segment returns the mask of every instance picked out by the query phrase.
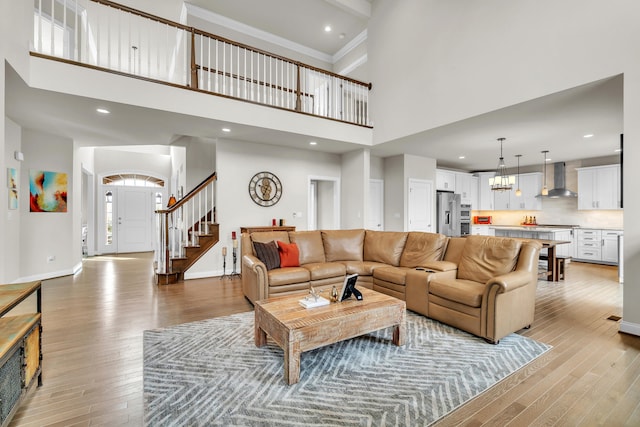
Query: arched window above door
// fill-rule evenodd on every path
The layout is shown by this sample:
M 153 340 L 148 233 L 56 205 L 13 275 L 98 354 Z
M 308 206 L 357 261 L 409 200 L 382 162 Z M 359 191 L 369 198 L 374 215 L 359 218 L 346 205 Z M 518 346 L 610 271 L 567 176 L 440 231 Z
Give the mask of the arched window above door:
M 127 173 L 115 174 L 103 177 L 103 184 L 106 185 L 132 186 L 145 187 L 164 187 L 164 180 L 151 176 L 143 174 Z

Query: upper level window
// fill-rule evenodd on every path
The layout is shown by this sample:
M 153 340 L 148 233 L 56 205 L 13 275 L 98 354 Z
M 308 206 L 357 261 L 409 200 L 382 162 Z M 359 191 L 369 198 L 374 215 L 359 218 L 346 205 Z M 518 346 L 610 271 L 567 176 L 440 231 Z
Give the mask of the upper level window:
M 145 187 L 164 187 L 164 181 L 158 178 L 141 174 L 117 174 L 103 177 L 103 184 L 106 185 L 132 186 Z

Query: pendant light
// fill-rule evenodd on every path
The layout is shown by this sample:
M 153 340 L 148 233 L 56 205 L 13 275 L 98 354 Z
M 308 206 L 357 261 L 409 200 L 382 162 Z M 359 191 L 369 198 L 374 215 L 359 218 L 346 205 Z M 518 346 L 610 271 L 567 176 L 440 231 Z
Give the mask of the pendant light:
M 547 177 L 546 165 L 547 163 L 547 154 L 550 150 L 544 150 L 540 152 L 543 153 L 544 157 L 543 170 L 543 179 L 544 179 L 543 183 L 543 187 L 541 191 L 541 195 L 544 196 L 548 196 Z
M 515 192 L 516 197 L 520 197 L 522 194 L 522 192 L 519 185 L 520 174 L 519 169 L 520 157 L 522 157 L 521 153 L 514 156 L 517 158 L 517 188 Z
M 507 191 L 512 189 L 512 186 L 515 181 L 515 177 L 507 175 L 503 154 L 503 143 L 506 138 L 497 138 L 500 143 L 500 155 L 494 178 L 490 179 L 489 181 L 492 190 L 497 191 Z

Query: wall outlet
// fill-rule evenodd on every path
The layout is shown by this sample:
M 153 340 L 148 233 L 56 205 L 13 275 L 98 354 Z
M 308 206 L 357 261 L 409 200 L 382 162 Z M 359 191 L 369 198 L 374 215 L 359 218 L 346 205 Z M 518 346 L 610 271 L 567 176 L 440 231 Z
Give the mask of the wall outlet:
M 47 262 L 51 262 L 55 261 L 56 257 L 55 255 L 51 255 L 47 257 Z

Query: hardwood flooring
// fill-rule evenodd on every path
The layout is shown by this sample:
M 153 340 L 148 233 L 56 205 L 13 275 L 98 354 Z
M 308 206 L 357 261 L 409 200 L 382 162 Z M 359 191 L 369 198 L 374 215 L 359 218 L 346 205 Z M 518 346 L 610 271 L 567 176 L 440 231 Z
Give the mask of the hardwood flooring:
M 252 310 L 251 304 L 243 297 L 239 279 L 198 279 L 179 284 L 159 287 L 154 285 L 151 253 L 87 258 L 80 274 L 43 281 L 43 386 L 31 392 L 14 417 L 11 426 L 47 426 L 142 425 L 143 413 L 142 382 L 142 334 L 144 330 Z M 566 280 L 559 282 L 539 282 L 534 325 L 521 334 L 552 345 L 552 350 L 440 421 L 437 426 L 461 425 L 474 426 L 582 425 L 631 426 L 640 424 L 640 338 L 618 333 L 619 322 L 606 319 L 611 315 L 622 315 L 622 285 L 618 284 L 616 267 L 572 263 L 567 266 Z

